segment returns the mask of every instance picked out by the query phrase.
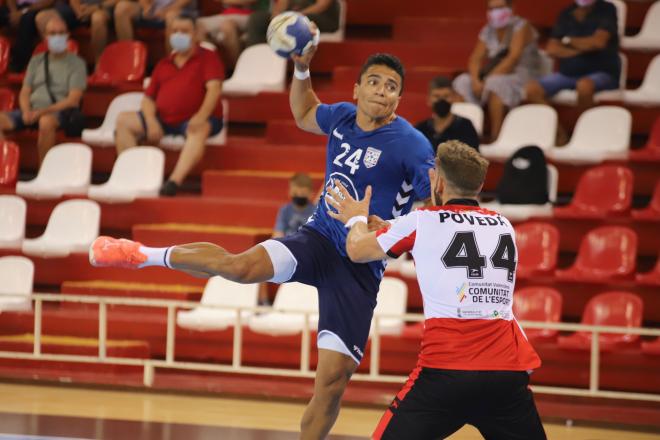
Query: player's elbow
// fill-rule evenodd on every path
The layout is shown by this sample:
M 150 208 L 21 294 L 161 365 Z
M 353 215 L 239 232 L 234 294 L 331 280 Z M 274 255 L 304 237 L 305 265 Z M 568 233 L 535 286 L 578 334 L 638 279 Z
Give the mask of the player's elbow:
M 363 248 L 359 243 L 354 240 L 347 240 L 346 251 L 349 258 L 352 262 L 357 263 L 365 263 L 371 261 L 366 254 Z

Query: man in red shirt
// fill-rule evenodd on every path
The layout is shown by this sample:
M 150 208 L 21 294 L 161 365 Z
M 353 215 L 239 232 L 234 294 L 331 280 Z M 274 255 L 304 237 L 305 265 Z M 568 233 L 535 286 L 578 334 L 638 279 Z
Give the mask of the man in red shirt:
M 169 40 L 173 53 L 159 62 L 156 66 L 138 112 L 123 112 L 118 116 L 116 130 L 116 143 L 118 154 L 145 141 L 158 144 L 164 135 L 183 135 L 186 139 L 175 168 L 167 181 L 163 184 L 160 193 L 166 196 L 173 196 L 187 175 L 203 156 L 207 138 L 218 133 L 222 128 L 222 107 L 220 103 L 221 87 L 224 69 L 216 53 L 198 46 L 195 18 L 185 15 L 181 15 L 173 20 Z

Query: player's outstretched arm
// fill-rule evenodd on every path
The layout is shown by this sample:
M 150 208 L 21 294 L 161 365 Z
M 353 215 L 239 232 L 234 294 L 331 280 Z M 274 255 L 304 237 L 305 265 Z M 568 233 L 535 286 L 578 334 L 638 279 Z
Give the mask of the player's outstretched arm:
M 346 250 L 349 257 L 353 262 L 363 263 L 385 259 L 387 256 L 378 242 L 376 232 L 369 229 L 368 222 L 369 206 L 372 190 L 371 186 L 368 186 L 365 191 L 365 197 L 361 200 L 355 200 L 341 182 L 335 181 L 337 191 L 330 187 L 326 191 L 326 201 L 338 211 L 336 212 L 328 210 L 328 214 L 332 217 L 345 224 L 350 230 L 346 240 Z
M 240 254 L 233 254 L 221 247 L 211 243 L 193 243 L 162 248 L 145 247 L 140 242 L 103 236 L 96 239 L 90 247 L 89 258 L 92 265 L 98 267 L 112 267 L 137 269 L 152 266 L 161 266 L 182 271 L 195 276 L 209 277 L 218 275 L 230 280 L 242 283 L 253 283 L 267 281 L 273 277 L 273 266 L 265 249 L 258 245 Z
M 302 56 L 292 55 L 292 59 L 294 63 L 294 74 L 290 90 L 290 107 L 294 118 L 298 127 L 306 131 L 318 134 L 324 134 L 319 126 L 316 119 L 316 110 L 320 102 L 312 87 L 309 70 L 310 63 L 318 46 L 314 45 Z M 313 28 L 311 33 L 318 35 L 318 28 L 312 23 Z

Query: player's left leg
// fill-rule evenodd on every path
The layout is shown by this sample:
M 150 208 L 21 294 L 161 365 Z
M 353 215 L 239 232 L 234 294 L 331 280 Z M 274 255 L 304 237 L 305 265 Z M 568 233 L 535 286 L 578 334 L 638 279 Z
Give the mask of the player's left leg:
M 528 386 L 529 378 L 527 372 L 501 371 L 495 372 L 481 372 L 482 391 L 479 404 L 480 408 L 474 411 L 475 419 L 468 422 L 477 428 L 486 440 L 546 440 L 546 435 L 534 401 L 533 395 Z
M 339 352 L 325 349 L 318 349 L 318 361 L 315 380 L 314 394 L 306 409 L 301 422 L 301 440 L 318 440 L 325 439 L 334 424 L 339 412 L 341 400 L 345 389 L 353 373 L 358 365 L 353 358 Z

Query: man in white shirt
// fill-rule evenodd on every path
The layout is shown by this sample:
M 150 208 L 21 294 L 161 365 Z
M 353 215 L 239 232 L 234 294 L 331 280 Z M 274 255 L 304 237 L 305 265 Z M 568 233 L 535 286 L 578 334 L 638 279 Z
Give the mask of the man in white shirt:
M 546 438 L 529 386 L 529 371 L 540 367 L 540 360 L 513 316 L 512 308 L 517 258 L 514 229 L 509 221 L 498 213 L 479 208 L 477 200 L 489 163 L 472 148 L 458 141 L 447 141 L 438 147 L 435 169 L 430 171 L 433 206 L 414 211 L 397 219 L 392 225 L 371 233 L 367 226 L 371 188 L 366 189 L 364 200 L 356 201 L 339 182 L 340 196 L 325 198 L 337 211 L 328 214 L 351 228 L 345 244 L 349 258 L 357 263 L 380 260 L 410 252 L 414 258 L 420 287 L 424 301 L 425 328 L 417 365 L 403 389 L 398 393 L 373 434 L 373 439 L 399 439 L 432 440 L 448 437 L 467 423 L 473 425 L 488 439 L 515 439 L 540 440 Z

